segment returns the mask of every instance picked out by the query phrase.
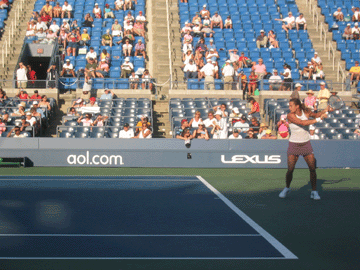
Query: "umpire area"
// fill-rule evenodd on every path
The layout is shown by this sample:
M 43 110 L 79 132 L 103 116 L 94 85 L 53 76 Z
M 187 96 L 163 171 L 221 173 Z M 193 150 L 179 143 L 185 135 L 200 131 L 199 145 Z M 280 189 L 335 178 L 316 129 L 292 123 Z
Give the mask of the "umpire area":
M 295 255 L 258 225 L 200 176 L 1 176 L 0 181 L 1 214 L 0 221 L 0 255 L 1 259 L 153 259 L 298 259 Z

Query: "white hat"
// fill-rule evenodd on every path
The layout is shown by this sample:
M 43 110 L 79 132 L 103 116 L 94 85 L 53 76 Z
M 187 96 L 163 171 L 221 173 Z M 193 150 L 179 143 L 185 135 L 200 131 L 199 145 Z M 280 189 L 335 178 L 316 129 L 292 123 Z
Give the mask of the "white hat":
M 229 60 L 224 61 L 227 63 L 231 63 L 231 61 Z
M 295 86 L 295 88 L 300 87 L 304 86 L 299 83 L 296 83 Z
M 70 62 L 70 59 L 66 59 L 66 62 Z
M 278 72 L 278 70 L 277 69 L 273 69 L 273 72 Z
M 105 62 L 107 60 L 104 58 L 100 60 L 103 62 Z
M 26 115 L 31 115 L 31 113 L 29 112 L 27 112 Z
M 347 26 L 351 26 L 350 22 L 349 24 L 348 22 Z
M 260 30 L 260 33 L 265 32 L 264 30 Z
M 125 61 L 130 61 L 130 59 L 131 58 L 127 57 L 126 56 Z
M 325 85 L 325 82 L 321 82 L 320 85 Z
M 222 112 L 218 110 L 215 114 L 216 115 L 222 115 Z
M 210 38 L 210 42 L 213 42 L 215 40 L 211 39 Z
M 341 11 L 341 7 L 336 8 L 339 10 L 340 9 Z
M 38 101 L 35 101 L 34 100 L 33 105 L 38 104 L 39 104 Z
M 309 125 L 309 130 L 315 130 L 316 129 L 314 125 Z
M 98 6 L 98 3 L 95 3 L 95 6 Z
M 234 113 L 239 114 L 239 109 L 237 107 L 233 107 L 232 110 Z
M 318 53 L 316 52 L 314 52 L 314 56 L 315 54 L 318 55 Z
M 204 4 L 203 7 L 206 7 L 208 5 Z
M 212 49 L 211 47 L 210 51 L 214 51 L 213 47 Z
M 358 23 L 357 22 L 353 25 L 358 26 Z

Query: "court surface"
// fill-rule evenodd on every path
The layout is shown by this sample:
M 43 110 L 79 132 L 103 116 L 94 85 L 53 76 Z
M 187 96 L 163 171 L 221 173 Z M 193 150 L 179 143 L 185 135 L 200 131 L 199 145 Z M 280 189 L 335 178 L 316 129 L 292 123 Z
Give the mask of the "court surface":
M 16 258 L 21 259 L 65 259 L 69 258 L 84 259 L 214 259 L 297 259 L 295 255 L 253 221 L 200 176 L 44 176 L 22 176 L 12 177 L 0 177 L 1 218 L 0 243 L 0 257 L 4 259 Z

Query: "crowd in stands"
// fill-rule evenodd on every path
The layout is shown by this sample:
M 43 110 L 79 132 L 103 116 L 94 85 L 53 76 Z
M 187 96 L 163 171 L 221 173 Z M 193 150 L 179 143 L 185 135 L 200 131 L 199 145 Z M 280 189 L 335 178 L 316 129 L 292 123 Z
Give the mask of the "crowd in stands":
M 269 89 L 270 82 L 267 81 L 273 76 L 276 81 L 271 80 L 272 90 L 292 90 L 296 80 L 320 81 L 325 79 L 325 75 L 320 57 L 313 49 L 311 41 L 308 37 L 306 20 L 302 14 L 298 12 L 296 4 L 286 5 L 280 1 L 276 4 L 268 3 L 244 4 L 235 2 L 227 5 L 217 1 L 202 5 L 200 10 L 200 1 L 193 3 L 181 1 L 180 8 L 180 17 L 185 26 L 181 29 L 182 43 L 184 80 L 188 81 L 188 89 L 223 89 L 228 90 L 244 89 L 252 96 L 256 89 L 260 88 L 259 80 L 266 80 L 267 85 L 264 89 Z M 199 82 L 204 78 L 203 85 L 195 82 L 196 78 Z M 295 11 L 296 17 L 291 11 Z M 295 50 L 295 57 L 292 55 Z M 278 72 L 279 68 L 283 72 Z
M 0 88 L 0 137 L 30 137 L 42 135 L 48 126 L 50 120 L 53 116 L 55 101 L 54 99 L 48 99 L 46 95 L 39 95 L 38 90 L 34 90 L 34 94 L 30 96 L 24 89 L 20 88 L 17 95 L 11 98 L 7 97 L 6 93 Z

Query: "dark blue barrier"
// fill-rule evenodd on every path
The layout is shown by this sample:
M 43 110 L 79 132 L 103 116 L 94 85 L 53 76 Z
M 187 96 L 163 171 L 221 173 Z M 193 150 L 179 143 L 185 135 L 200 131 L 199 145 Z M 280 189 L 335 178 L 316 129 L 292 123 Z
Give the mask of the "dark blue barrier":
M 287 153 L 288 140 L 192 140 L 190 148 L 185 147 L 184 141 L 175 139 L 76 139 L 54 138 L 31 138 L 23 139 L 1 138 L 0 142 L 2 146 L 0 150 L 0 157 L 25 157 L 35 166 L 86 166 L 117 167 L 173 167 L 224 168 L 287 168 Z M 359 154 L 360 150 L 360 142 L 347 140 L 320 140 L 312 142 L 317 162 L 317 166 L 321 168 L 360 168 Z M 301 158 L 297 164 L 297 168 L 307 168 L 306 164 Z

